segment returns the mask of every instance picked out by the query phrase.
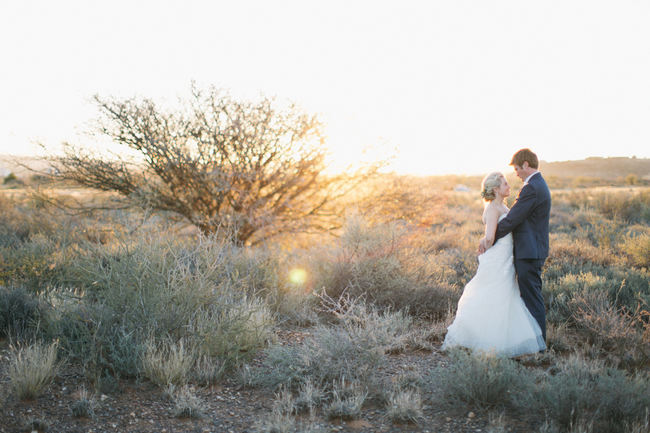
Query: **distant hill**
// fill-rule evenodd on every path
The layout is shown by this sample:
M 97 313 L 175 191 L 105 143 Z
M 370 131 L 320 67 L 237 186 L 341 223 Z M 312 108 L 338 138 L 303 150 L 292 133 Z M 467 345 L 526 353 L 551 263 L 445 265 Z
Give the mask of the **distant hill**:
M 540 169 L 545 177 L 572 178 L 578 177 L 600 179 L 608 181 L 619 181 L 630 174 L 634 174 L 640 179 L 650 181 L 650 158 L 639 158 L 617 157 L 604 158 L 600 157 L 590 157 L 583 160 L 548 162 L 540 161 Z M 36 157 L 0 155 L 0 178 L 13 172 L 19 177 L 27 177 L 34 174 L 23 166 L 27 166 L 34 170 L 45 171 L 49 165 L 48 161 Z
M 610 157 L 611 158 L 594 157 L 590 157 L 584 160 L 566 161 L 550 162 L 540 161 L 540 169 L 545 177 L 551 176 L 571 178 L 580 177 L 598 178 L 602 179 L 613 180 L 624 178 L 630 174 L 634 174 L 640 179 L 650 180 L 650 159 L 646 158 Z
M 10 173 L 13 173 L 19 177 L 26 177 L 35 174 L 28 169 L 44 171 L 48 168 L 50 164 L 41 158 L 24 156 L 0 155 L 0 176 L 2 177 L 6 176 Z

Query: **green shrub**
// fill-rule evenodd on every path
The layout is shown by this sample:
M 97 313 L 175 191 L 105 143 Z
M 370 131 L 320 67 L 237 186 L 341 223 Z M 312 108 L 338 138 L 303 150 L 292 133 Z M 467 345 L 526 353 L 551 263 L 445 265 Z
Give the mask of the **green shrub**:
M 201 239 L 199 243 L 190 248 L 178 243 L 170 244 L 163 238 L 144 235 L 111 247 L 98 244 L 91 245 L 70 273 L 76 275 L 77 284 L 84 289 L 72 293 L 57 291 L 57 317 L 50 328 L 51 338 L 60 338 L 63 346 L 75 359 L 83 360 L 91 377 L 97 378 L 106 375 L 131 377 L 139 375 L 142 370 L 140 359 L 151 334 L 175 344 L 183 338 L 199 355 L 230 368 L 249 358 L 272 337 L 273 318 L 266 303 L 254 294 L 263 292 L 252 282 L 258 278 L 251 258 L 243 260 L 241 249 L 215 239 Z M 247 267 L 254 276 L 243 274 L 243 270 L 234 265 L 250 259 Z
M 435 368 L 430 374 L 430 382 L 436 387 L 435 392 L 441 396 L 441 402 L 449 407 L 457 408 L 461 406 L 484 409 L 506 407 L 511 406 L 517 394 L 526 392 L 532 385 L 533 377 L 514 361 L 509 359 L 487 354 L 475 354 L 469 353 L 464 349 L 454 349 L 449 352 L 450 361 L 448 365 Z
M 47 323 L 49 311 L 49 306 L 37 297 L 27 293 L 25 289 L 21 287 L 12 288 L 0 287 L 0 336 L 22 339 L 27 339 L 34 336 Z
M 587 420 L 593 421 L 593 432 L 614 432 L 621 431 L 626 423 L 642 421 L 650 404 L 650 395 L 648 378 L 642 375 L 628 376 L 622 371 L 604 368 L 603 364 L 574 356 L 559 364 L 559 371 L 553 375 L 547 374 L 541 383 L 531 390 L 530 398 L 520 400 L 522 411 L 534 410 L 541 419 L 546 418 L 564 430 Z
M 263 368 L 258 373 L 255 383 L 274 388 L 280 385 L 296 387 L 305 379 L 311 379 L 315 384 L 326 387 L 334 381 L 342 378 L 367 382 L 377 367 L 384 362 L 383 350 L 372 343 L 372 339 L 365 339 L 361 341 L 356 341 L 349 331 L 342 327 L 333 327 L 319 326 L 314 329 L 312 336 L 307 339 L 299 346 L 272 346 L 267 350 Z
M 262 301 L 245 297 L 236 297 L 223 296 L 214 298 L 212 303 L 196 311 L 193 317 L 190 317 L 186 326 L 186 334 L 200 354 L 219 359 L 228 368 L 236 367 L 253 356 L 257 350 L 265 346 L 272 336 L 273 319 L 267 306 Z
M 8 184 L 17 182 L 18 179 L 16 175 L 12 172 L 9 173 L 9 174 L 5 176 L 3 180 L 3 184 Z
M 385 353 L 393 347 L 401 345 L 411 323 L 409 318 L 400 312 L 389 312 L 380 313 L 378 310 L 357 302 L 340 314 L 338 322 L 331 326 L 319 325 L 314 328 L 312 335 L 296 346 L 273 346 L 267 349 L 263 367 L 256 375 L 254 382 L 260 385 L 275 387 L 283 385 L 296 389 L 304 380 L 310 380 L 314 385 L 328 390 L 336 380 L 355 381 L 369 387 L 373 381 L 377 368 L 385 362 Z
M 74 294 L 59 293 L 60 297 L 55 298 L 54 318 L 50 321 L 47 331 L 48 338 L 59 340 L 62 351 L 72 360 L 81 363 L 88 378 L 97 383 L 105 376 L 114 377 L 137 377 L 141 371 L 141 358 L 146 342 L 146 327 L 138 328 L 129 323 L 127 318 L 101 304 L 89 302 L 83 297 L 76 299 Z

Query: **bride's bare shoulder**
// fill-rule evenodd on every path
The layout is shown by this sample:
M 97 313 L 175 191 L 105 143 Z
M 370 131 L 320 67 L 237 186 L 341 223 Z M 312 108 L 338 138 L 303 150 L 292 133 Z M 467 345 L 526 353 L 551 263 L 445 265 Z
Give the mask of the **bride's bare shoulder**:
M 493 203 L 489 203 L 485 208 L 483 212 L 482 219 L 484 223 L 486 223 L 491 219 L 495 219 L 499 217 L 501 213 L 502 213 L 497 206 L 493 205 Z

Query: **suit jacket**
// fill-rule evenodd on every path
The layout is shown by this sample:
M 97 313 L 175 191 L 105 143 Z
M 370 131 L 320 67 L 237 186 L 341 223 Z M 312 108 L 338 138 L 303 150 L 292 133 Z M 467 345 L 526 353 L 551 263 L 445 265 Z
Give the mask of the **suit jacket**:
M 549 220 L 551 204 L 551 196 L 547 185 L 540 172 L 536 173 L 520 191 L 515 203 L 506 216 L 498 224 L 494 239 L 498 239 L 511 232 L 513 233 L 514 253 L 515 259 L 547 259 L 549 251 Z

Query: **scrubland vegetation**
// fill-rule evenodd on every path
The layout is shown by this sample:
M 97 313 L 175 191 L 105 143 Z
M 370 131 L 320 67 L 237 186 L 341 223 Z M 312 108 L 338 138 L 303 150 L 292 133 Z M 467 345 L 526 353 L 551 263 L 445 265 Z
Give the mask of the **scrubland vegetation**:
M 255 246 L 243 246 L 225 230 L 206 235 L 165 215 L 135 210 L 102 210 L 82 214 L 51 206 L 44 196 L 69 201 L 68 192 L 0 196 L 0 335 L 8 357 L 3 359 L 0 380 L 7 385 L 4 404 L 46 396 L 52 379 L 68 370 L 82 373 L 85 389 L 61 417 L 94 417 L 103 405 L 92 396 L 119 392 L 126 384 L 153 383 L 169 401 L 170 418 L 208 419 L 200 390 L 230 379 L 270 397 L 269 409 L 260 409 L 254 429 L 264 432 L 324 431 L 328 422 L 363 418 L 367 410 L 379 411 L 387 422 L 411 432 L 474 412 L 488 431 L 505 431 L 517 419 L 515 431 L 562 432 L 648 432 L 650 401 L 650 189 L 642 187 L 615 190 L 565 189 L 554 192 L 551 222 L 551 253 L 543 273 L 548 319 L 548 352 L 515 360 L 475 355 L 459 349 L 441 355 L 438 350 L 463 288 L 477 268 L 475 249 L 483 229 L 480 219 L 482 205 L 476 193 L 452 191 L 456 178 L 403 178 L 386 176 L 339 206 L 341 228 L 329 233 L 278 236 Z M 392 358 L 406 354 L 431 360 L 426 369 L 387 368 Z M 286 341 L 282 334 L 293 330 L 305 333 L 302 339 Z M 305 278 L 292 278 L 291 269 L 303 269 Z

